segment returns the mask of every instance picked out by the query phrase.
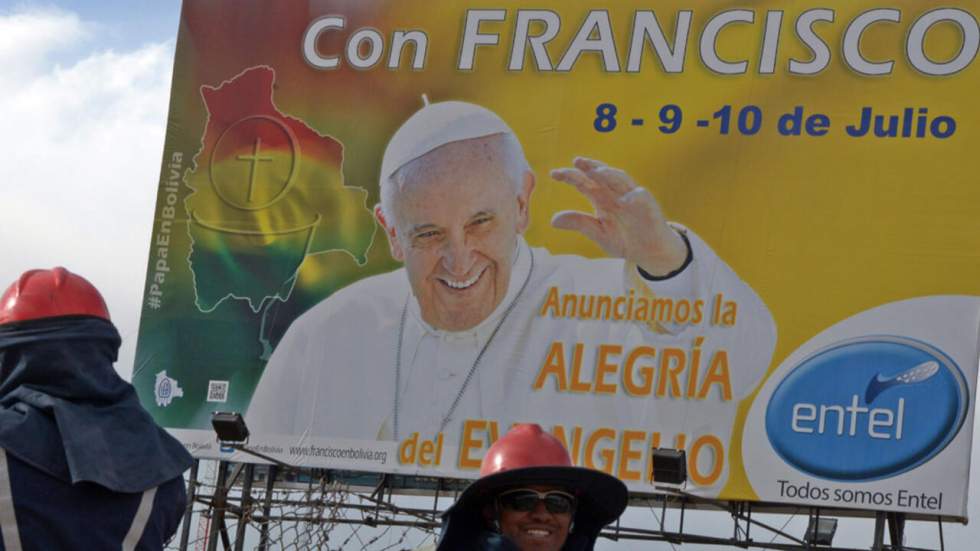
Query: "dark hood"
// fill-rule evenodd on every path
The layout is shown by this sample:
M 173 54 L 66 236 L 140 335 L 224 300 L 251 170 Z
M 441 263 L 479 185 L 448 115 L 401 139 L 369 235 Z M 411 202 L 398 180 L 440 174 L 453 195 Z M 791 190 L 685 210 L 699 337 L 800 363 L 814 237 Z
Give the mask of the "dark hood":
M 0 447 L 38 469 L 69 483 L 89 481 L 119 492 L 141 492 L 181 475 L 192 464 L 192 459 L 182 445 L 158 426 L 142 407 L 132 386 L 120 378 L 113 367 L 122 340 L 111 322 L 95 317 L 67 316 L 0 325 Z

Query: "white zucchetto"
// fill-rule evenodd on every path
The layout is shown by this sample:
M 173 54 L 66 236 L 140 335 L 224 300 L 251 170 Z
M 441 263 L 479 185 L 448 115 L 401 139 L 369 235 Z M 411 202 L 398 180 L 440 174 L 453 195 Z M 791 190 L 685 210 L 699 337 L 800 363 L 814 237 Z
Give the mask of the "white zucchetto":
M 513 134 L 512 130 L 498 115 L 483 107 L 470 103 L 458 101 L 446 101 L 426 105 L 411 116 L 393 135 L 387 146 L 383 157 L 380 176 L 382 185 L 401 167 L 441 146 L 454 142 L 500 134 Z

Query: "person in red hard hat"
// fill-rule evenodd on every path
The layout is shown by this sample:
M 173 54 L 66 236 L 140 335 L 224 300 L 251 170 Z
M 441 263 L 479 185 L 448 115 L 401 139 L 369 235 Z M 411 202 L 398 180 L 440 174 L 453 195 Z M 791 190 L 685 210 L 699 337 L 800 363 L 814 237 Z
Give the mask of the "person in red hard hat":
M 504 550 L 519 551 L 579 551 L 592 550 L 600 530 L 620 516 L 627 504 L 628 491 L 621 481 L 600 471 L 573 466 L 568 452 L 558 439 L 544 431 L 537 424 L 518 424 L 491 446 L 482 462 L 481 477 L 465 489 L 455 504 L 445 513 L 442 534 L 436 551 Z
M 187 502 L 182 474 L 193 461 L 182 445 L 157 426 L 139 402 L 133 387 L 118 376 L 113 367 L 121 341 L 101 294 L 87 280 L 63 268 L 27 271 L 0 296 L 0 550 L 160 550 L 176 531 Z

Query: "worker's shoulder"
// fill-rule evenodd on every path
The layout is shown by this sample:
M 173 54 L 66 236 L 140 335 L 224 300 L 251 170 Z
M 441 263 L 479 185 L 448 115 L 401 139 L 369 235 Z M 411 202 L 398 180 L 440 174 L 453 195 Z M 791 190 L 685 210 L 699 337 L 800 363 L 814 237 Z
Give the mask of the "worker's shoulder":
M 341 289 L 322 300 L 299 317 L 294 324 L 300 326 L 313 324 L 318 325 L 329 320 L 338 319 L 343 322 L 350 323 L 360 319 L 376 316 L 390 316 L 392 311 L 401 308 L 409 292 L 408 280 L 404 270 L 400 268 L 391 272 L 370 276 L 357 281 Z

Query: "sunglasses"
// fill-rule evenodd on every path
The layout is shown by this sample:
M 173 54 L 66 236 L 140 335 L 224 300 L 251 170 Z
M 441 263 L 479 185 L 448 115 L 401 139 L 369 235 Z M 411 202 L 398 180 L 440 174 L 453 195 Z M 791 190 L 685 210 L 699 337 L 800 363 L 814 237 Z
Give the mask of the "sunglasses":
M 572 512 L 576 504 L 576 498 L 567 492 L 554 490 L 555 491 L 540 492 L 530 489 L 516 489 L 501 493 L 497 499 L 501 507 L 514 511 L 521 512 L 529 512 L 535 509 L 539 501 L 543 501 L 547 511 L 553 514 L 563 514 Z

